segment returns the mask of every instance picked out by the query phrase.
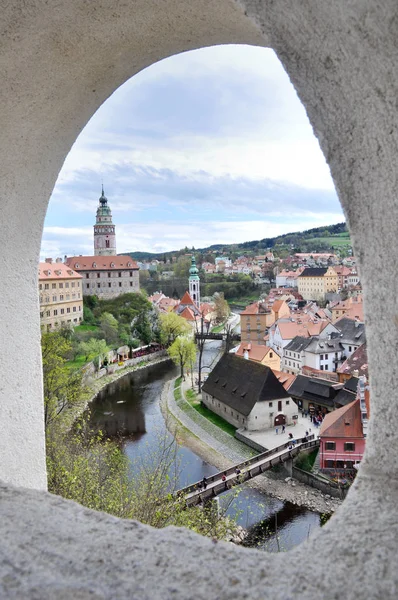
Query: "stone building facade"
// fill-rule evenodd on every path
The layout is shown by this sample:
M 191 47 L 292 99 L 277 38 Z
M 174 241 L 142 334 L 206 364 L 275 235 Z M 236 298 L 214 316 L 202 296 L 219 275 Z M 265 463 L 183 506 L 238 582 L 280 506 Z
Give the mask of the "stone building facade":
M 82 279 L 83 296 L 95 295 L 100 298 L 107 299 L 113 298 L 125 293 L 136 292 L 140 292 L 139 277 L 139 270 L 135 261 L 129 256 L 82 256 L 68 257 L 64 263 L 81 275 Z
M 39 262 L 39 291 L 40 313 L 40 322 L 43 329 L 49 330 L 53 330 L 59 327 L 68 325 L 73 326 L 78 325 L 83 319 L 83 305 L 82 276 L 67 265 L 62 263 L 61 259 L 57 259 L 54 264 L 52 258 L 47 258 L 45 262 Z

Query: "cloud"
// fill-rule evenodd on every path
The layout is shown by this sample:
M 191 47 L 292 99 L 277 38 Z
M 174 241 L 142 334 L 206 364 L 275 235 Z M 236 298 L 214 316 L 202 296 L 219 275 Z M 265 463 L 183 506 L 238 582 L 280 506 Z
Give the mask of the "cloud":
M 43 243 L 57 243 L 60 250 L 70 240 L 69 254 L 73 249 L 91 247 L 92 231 L 102 178 L 118 230 L 118 248 L 134 250 L 133 245 L 168 248 L 171 239 L 178 245 L 190 245 L 191 236 L 195 236 L 195 247 L 218 242 L 217 236 L 239 236 L 239 241 L 256 238 L 251 232 L 261 230 L 253 223 L 271 223 L 274 228 L 286 226 L 288 231 L 344 220 L 328 168 L 299 99 L 275 54 L 269 49 L 241 46 L 219 46 L 176 55 L 149 67 L 121 86 L 96 113 L 78 138 L 64 164 L 53 193 L 47 216 Z M 125 226 L 130 228 L 130 249 L 122 237 Z M 194 222 L 200 223 L 199 230 L 191 228 Z M 63 232 L 54 230 L 62 222 Z M 201 244 L 199 233 L 206 241 Z

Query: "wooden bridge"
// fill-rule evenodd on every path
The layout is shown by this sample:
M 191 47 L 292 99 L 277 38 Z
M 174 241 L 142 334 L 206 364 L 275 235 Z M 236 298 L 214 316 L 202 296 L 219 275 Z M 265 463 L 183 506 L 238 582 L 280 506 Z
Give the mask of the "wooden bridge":
M 260 454 L 248 460 L 233 466 L 206 479 L 206 487 L 204 487 L 203 480 L 181 489 L 175 493 L 179 495 L 185 496 L 187 506 L 193 506 L 207 501 L 223 493 L 229 489 L 261 474 L 279 464 L 288 463 L 291 467 L 293 458 L 297 456 L 301 451 L 319 447 L 319 440 L 313 435 L 294 440 L 290 440 L 284 444 Z

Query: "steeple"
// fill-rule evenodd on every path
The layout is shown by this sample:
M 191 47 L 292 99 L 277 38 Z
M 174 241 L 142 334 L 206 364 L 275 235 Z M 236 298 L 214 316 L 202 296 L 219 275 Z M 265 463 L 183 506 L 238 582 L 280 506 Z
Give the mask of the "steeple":
M 116 255 L 116 244 L 115 227 L 112 221 L 112 215 L 111 210 L 108 204 L 108 200 L 105 195 L 103 183 L 102 185 L 102 191 L 96 213 L 96 223 L 94 226 L 94 255 Z
M 194 255 L 191 258 L 191 266 L 189 270 L 189 292 L 192 299 L 199 309 L 200 307 L 200 284 L 199 271 L 196 265 L 196 261 Z
M 102 183 L 102 193 L 100 199 L 99 197 L 99 201 L 102 205 L 106 205 L 107 203 L 107 199 L 104 193 L 104 187 Z

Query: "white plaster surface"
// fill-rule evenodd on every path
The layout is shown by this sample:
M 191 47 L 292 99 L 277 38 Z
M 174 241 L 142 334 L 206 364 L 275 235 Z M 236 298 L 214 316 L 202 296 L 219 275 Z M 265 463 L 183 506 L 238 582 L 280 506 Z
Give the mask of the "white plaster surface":
M 396 433 L 397 395 L 398 312 L 396 306 L 398 280 L 390 275 L 398 260 L 397 230 L 398 116 L 398 6 L 395 0 L 134 0 L 101 0 L 97 2 L 29 0 L 0 0 L 0 123 L 0 192 L 4 241 L 0 258 L 1 304 L 0 339 L 2 359 L 0 385 L 0 479 L 21 486 L 43 488 L 45 481 L 39 334 L 39 313 L 36 272 L 43 221 L 48 200 L 64 159 L 79 132 L 102 102 L 123 82 L 149 64 L 177 52 L 220 43 L 249 43 L 272 46 L 282 61 L 301 98 L 329 164 L 351 230 L 363 285 L 371 382 L 372 415 L 365 459 L 356 483 L 340 511 L 314 539 L 291 553 L 287 578 L 284 555 L 270 556 L 207 541 L 181 530 L 157 531 L 92 512 L 37 491 L 3 489 L 0 505 L 1 557 L 0 597 L 9 598 L 259 598 L 397 598 L 396 562 L 398 525 L 396 461 L 398 441 Z

